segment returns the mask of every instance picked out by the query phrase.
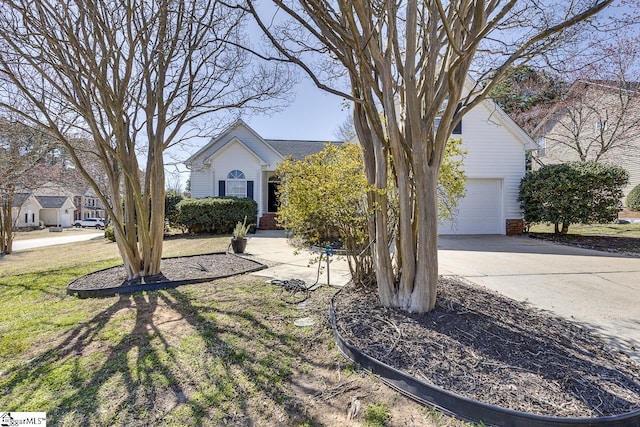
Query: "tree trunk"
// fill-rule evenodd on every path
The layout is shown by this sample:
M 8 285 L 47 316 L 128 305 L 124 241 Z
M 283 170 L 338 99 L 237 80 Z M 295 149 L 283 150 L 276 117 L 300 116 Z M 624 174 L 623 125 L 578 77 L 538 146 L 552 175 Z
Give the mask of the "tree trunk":
M 562 228 L 560 233 L 562 234 L 566 234 L 568 233 L 569 223 L 563 222 L 562 224 Z
M 13 232 L 13 220 L 12 216 L 13 194 L 13 189 L 10 193 L 6 193 L 2 199 L 2 204 L 0 207 L 0 253 L 7 254 L 12 254 Z
M 148 175 L 146 178 L 149 191 L 149 204 L 150 210 L 148 218 L 148 236 L 145 236 L 145 243 L 150 246 L 143 248 L 143 271 L 145 275 L 155 275 L 160 273 L 161 261 L 163 245 L 165 209 L 165 184 L 164 165 L 161 153 L 157 150 L 149 150 L 154 154 L 149 157 L 147 167 Z
M 418 208 L 416 221 L 418 229 L 416 268 L 416 276 L 409 303 L 405 308 L 409 311 L 422 313 L 430 311 L 435 307 L 438 277 L 437 222 L 438 215 L 437 198 L 437 182 L 438 168 L 424 164 L 423 172 L 417 175 L 416 187 L 422 189 L 421 193 L 415 196 Z

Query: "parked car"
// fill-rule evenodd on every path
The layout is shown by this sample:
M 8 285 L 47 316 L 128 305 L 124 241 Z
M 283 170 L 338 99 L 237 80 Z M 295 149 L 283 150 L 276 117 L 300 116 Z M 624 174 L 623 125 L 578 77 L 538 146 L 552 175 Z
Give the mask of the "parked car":
M 103 219 L 99 218 L 85 218 L 87 219 L 77 220 L 73 223 L 74 227 L 79 228 L 92 227 L 98 229 L 104 229 L 105 225 Z

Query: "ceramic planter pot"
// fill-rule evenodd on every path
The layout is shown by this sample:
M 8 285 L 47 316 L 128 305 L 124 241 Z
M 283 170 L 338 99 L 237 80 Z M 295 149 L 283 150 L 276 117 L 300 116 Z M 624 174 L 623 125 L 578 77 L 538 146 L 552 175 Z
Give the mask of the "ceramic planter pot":
M 245 238 L 232 238 L 231 242 L 232 248 L 234 253 L 244 253 L 245 247 L 246 249 L 247 239 Z

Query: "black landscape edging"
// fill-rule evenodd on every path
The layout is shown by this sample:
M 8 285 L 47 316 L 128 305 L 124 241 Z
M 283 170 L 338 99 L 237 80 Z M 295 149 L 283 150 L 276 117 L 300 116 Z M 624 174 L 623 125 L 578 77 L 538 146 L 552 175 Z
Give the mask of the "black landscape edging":
M 390 386 L 418 402 L 432 406 L 454 416 L 474 422 L 505 427 L 557 427 L 577 426 L 586 427 L 640 427 L 640 410 L 621 415 L 592 418 L 572 418 L 545 416 L 518 411 L 484 403 L 459 395 L 423 381 L 394 368 L 365 354 L 345 340 L 337 330 L 334 300 L 337 292 L 331 300 L 329 312 L 334 335 L 334 340 L 341 353 L 347 358 L 373 373 Z
M 87 275 L 72 280 L 67 286 L 66 293 L 69 295 L 74 295 L 80 298 L 86 298 L 107 297 L 122 294 L 133 293 L 141 291 L 148 291 L 175 288 L 179 286 L 202 283 L 214 280 L 222 279 L 248 273 L 259 271 L 268 268 L 268 266 L 257 261 L 226 252 L 215 252 L 206 254 L 192 255 L 188 256 L 163 258 L 164 259 L 189 258 L 201 256 L 214 255 L 222 255 L 224 254 L 238 257 L 259 265 L 257 267 L 237 273 L 226 274 L 214 276 L 174 281 L 170 280 L 159 280 L 148 283 L 140 283 L 107 288 L 85 289 L 73 289 L 72 285 Z M 99 272 L 121 267 L 120 265 L 98 270 L 87 274 L 94 274 Z

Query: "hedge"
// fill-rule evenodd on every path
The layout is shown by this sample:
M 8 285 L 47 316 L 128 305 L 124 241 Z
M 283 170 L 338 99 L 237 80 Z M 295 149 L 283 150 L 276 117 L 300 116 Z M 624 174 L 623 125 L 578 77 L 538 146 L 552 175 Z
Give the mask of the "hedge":
M 622 188 L 627 184 L 629 175 L 626 170 L 618 166 L 592 162 L 568 162 L 570 163 L 548 165 L 535 172 L 528 173 L 522 180 L 520 185 L 519 200 L 524 213 L 524 218 L 527 223 L 550 223 L 555 225 L 557 233 L 562 223 L 562 232 L 566 234 L 569 224 L 607 223 L 616 219 L 621 206 Z
M 253 200 L 249 198 L 223 197 L 216 198 L 192 199 L 185 199 L 178 203 L 177 208 L 176 222 L 182 228 L 187 230 L 191 233 L 197 233 L 210 232 L 218 234 L 227 234 L 231 233 L 238 222 L 243 222 L 246 216 L 248 224 L 257 224 L 257 203 Z
M 640 184 L 638 185 L 637 185 L 631 190 L 627 196 L 626 203 L 628 208 L 632 211 L 640 211 Z

